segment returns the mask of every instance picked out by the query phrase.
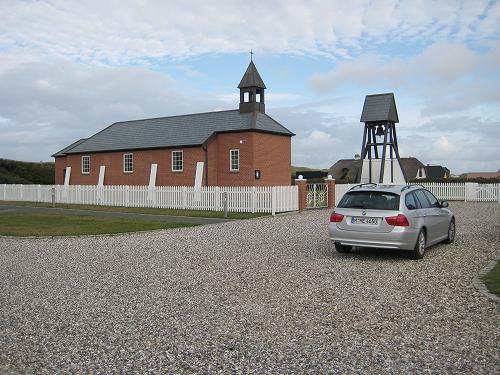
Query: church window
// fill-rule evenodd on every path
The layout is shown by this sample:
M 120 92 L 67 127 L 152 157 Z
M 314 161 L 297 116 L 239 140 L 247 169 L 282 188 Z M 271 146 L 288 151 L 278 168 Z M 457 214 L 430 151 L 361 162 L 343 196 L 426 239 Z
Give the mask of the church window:
M 230 171 L 239 171 L 240 159 L 239 149 L 231 149 L 230 152 Z
M 125 153 L 127 154 L 123 154 L 123 172 L 126 173 L 132 173 L 134 169 L 133 168 L 133 154 L 131 153 Z
M 179 172 L 183 171 L 183 151 L 172 151 L 172 171 L 177 172 Z
M 81 157 L 81 173 L 84 174 L 90 174 L 90 156 L 86 155 Z

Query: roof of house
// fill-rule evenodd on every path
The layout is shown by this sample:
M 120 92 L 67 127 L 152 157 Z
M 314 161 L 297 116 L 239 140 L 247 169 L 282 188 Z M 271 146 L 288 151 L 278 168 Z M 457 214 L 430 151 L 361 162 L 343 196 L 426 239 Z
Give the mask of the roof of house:
M 395 100 L 393 93 L 383 93 L 385 94 L 366 95 L 362 113 L 360 120 L 360 122 L 387 122 L 387 121 L 395 123 L 399 122 Z
M 73 148 L 77 146 L 87 139 L 88 138 L 82 138 L 59 151 L 52 155 L 53 157 L 58 156 L 63 156 L 67 153 L 66 152 Z
M 242 88 L 255 87 L 266 89 L 266 87 L 264 83 L 253 62 L 254 61 L 251 61 L 244 74 L 238 86 L 238 88 Z
M 334 179 L 344 180 L 358 181 L 361 173 L 362 159 L 339 159 L 330 169 L 330 173 Z M 401 158 L 401 164 L 408 178 L 411 179 L 416 177 L 419 169 L 425 166 L 418 159 L 413 157 L 407 158 Z
M 426 177 L 429 178 L 444 178 L 450 172 L 447 167 L 439 166 L 433 166 L 427 165 L 426 167 L 425 165 Z
M 140 149 L 161 148 L 202 145 L 213 133 L 245 131 L 251 130 L 290 136 L 296 135 L 266 114 L 258 112 L 250 113 L 241 113 L 237 110 L 229 110 L 176 116 L 117 122 L 88 138 L 78 141 L 55 154 L 52 156 L 60 156 L 67 154 Z
M 466 177 L 469 178 L 500 178 L 500 172 L 469 172 L 471 173 L 466 173 Z
M 401 163 L 404 170 L 408 179 L 412 179 L 416 177 L 418 172 L 420 168 L 424 167 L 424 165 L 421 161 L 416 158 L 412 157 L 407 157 L 409 158 L 401 158 Z
M 362 160 L 358 159 L 339 159 L 335 164 L 330 167 L 329 172 L 334 179 L 342 180 L 357 181 L 359 178 L 362 162 Z

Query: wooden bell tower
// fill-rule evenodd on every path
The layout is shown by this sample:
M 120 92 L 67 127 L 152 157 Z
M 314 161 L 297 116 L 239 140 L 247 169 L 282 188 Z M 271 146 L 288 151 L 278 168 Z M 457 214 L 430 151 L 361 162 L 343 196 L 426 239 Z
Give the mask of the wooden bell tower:
M 362 164 L 361 183 L 405 184 L 408 180 L 405 172 L 401 164 L 398 146 L 395 124 L 399 122 L 395 100 L 393 93 L 366 95 L 360 122 L 364 122 L 364 129 L 361 153 Z

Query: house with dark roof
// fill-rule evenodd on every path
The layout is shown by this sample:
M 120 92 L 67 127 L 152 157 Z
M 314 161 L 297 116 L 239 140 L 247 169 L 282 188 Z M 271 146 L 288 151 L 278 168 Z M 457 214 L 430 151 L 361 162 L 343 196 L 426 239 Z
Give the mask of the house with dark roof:
M 361 176 L 362 160 L 360 159 L 341 159 L 329 168 L 329 174 L 339 182 L 342 183 L 356 183 L 360 181 Z M 426 178 L 425 165 L 416 158 L 412 157 L 400 158 L 401 165 L 408 179 Z
M 450 177 L 450 171 L 448 168 L 438 165 L 426 165 L 425 168 L 426 178 L 431 179 L 445 179 Z
M 252 60 L 238 86 L 240 93 L 239 109 L 118 122 L 85 139 L 81 139 L 55 153 L 56 184 L 91 185 L 152 185 L 174 186 L 195 185 L 195 180 L 205 186 L 235 186 L 290 185 L 291 163 L 291 137 L 295 135 L 289 130 L 265 113 L 265 101 L 264 92 L 266 87 Z

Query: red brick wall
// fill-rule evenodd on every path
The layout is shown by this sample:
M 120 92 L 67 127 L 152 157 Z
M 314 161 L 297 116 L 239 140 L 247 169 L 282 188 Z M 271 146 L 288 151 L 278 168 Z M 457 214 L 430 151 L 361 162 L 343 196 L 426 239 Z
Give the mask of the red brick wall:
M 291 137 L 271 134 L 252 132 L 218 134 L 208 146 L 207 163 L 208 185 L 217 186 L 237 186 L 290 185 L 291 163 Z M 81 172 L 81 154 L 70 155 L 56 158 L 55 184 L 64 184 L 63 170 L 67 166 L 72 166 L 70 185 L 96 185 L 98 181 L 99 167 L 104 164 L 106 168 L 104 185 L 147 185 L 149 181 L 150 170 L 152 162 L 158 164 L 156 185 L 169 186 L 194 185 L 196 162 L 200 161 L 205 162 L 205 153 L 202 147 L 133 151 L 134 159 L 134 173 L 123 173 L 123 154 L 129 152 L 115 152 L 84 154 L 90 156 L 90 174 L 84 176 Z M 171 156 L 173 150 L 183 150 L 184 163 L 183 172 L 171 172 Z M 238 172 L 230 172 L 230 149 L 240 149 L 240 168 Z M 253 173 L 257 169 L 261 171 L 261 180 L 256 180 Z M 205 171 L 202 184 L 205 184 Z
M 156 185 L 173 186 L 194 185 L 196 166 L 196 162 L 205 160 L 205 154 L 201 147 L 187 148 L 152 150 L 133 151 L 134 173 L 123 173 L 123 154 L 129 152 L 116 152 L 85 154 L 90 156 L 90 174 L 86 175 L 81 173 L 81 154 L 70 155 L 56 158 L 56 184 L 64 184 L 63 170 L 67 165 L 72 167 L 70 179 L 70 185 L 96 185 L 98 181 L 99 168 L 102 164 L 106 166 L 104 185 L 148 185 L 151 167 L 153 163 L 158 164 Z M 183 150 L 183 172 L 172 172 L 171 155 L 174 150 Z
M 264 185 L 276 185 L 278 186 L 291 184 L 291 137 L 262 133 L 254 133 L 254 169 L 261 171 L 261 180 L 255 180 L 255 186 Z
M 253 143 L 254 133 L 248 132 L 232 133 L 218 134 L 214 141 L 217 145 L 216 150 L 217 172 L 215 185 L 220 186 L 252 186 L 254 182 L 253 155 Z M 240 164 L 238 172 L 230 172 L 230 149 L 239 149 L 240 153 Z M 209 163 L 209 168 L 213 167 Z

